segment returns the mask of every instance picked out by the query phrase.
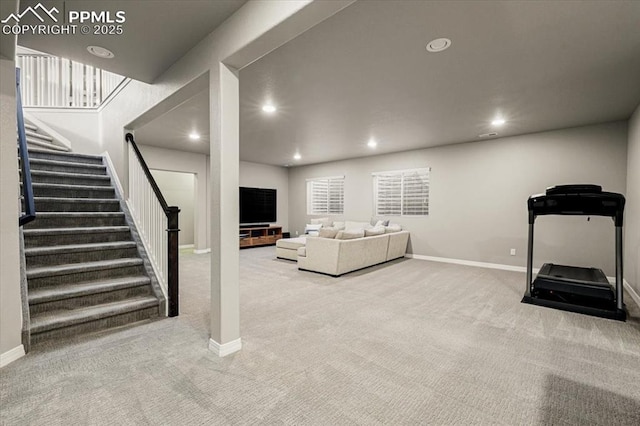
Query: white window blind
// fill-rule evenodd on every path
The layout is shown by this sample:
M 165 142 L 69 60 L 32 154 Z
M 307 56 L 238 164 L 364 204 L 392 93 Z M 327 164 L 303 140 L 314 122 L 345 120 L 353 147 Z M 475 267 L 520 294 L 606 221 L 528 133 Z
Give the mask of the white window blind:
M 421 216 L 428 215 L 429 211 L 429 168 L 373 173 L 374 181 L 375 208 L 377 216 Z
M 344 213 L 344 176 L 317 178 L 307 180 L 307 214 L 312 215 L 322 214 L 339 215 Z

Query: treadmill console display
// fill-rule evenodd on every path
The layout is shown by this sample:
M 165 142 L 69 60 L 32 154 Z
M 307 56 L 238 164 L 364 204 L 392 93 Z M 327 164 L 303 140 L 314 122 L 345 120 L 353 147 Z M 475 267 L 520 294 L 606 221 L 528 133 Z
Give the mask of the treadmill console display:
M 534 195 L 528 198 L 529 223 L 533 223 L 537 215 L 573 215 L 606 216 L 613 217 L 617 227 L 622 225 L 625 200 L 623 194 L 602 191 L 601 187 L 596 185 L 563 185 L 549 188 L 545 194 Z

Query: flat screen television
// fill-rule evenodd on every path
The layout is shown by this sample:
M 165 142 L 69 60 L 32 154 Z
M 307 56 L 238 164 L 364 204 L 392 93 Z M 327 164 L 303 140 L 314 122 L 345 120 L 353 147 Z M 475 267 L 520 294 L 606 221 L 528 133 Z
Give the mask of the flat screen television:
M 244 225 L 253 224 L 264 224 L 276 222 L 277 218 L 276 204 L 277 200 L 277 189 L 256 188 L 246 187 L 239 187 L 239 194 L 240 224 Z

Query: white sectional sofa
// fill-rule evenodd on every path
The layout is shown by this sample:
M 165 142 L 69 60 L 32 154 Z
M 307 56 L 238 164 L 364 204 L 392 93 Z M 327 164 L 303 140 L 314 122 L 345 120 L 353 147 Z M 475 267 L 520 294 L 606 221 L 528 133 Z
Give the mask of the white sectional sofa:
M 297 261 L 298 249 L 305 246 L 306 242 L 306 236 L 301 237 L 280 239 L 276 243 L 276 257 L 280 259 L 285 259 L 290 260 Z
M 307 237 L 305 246 L 298 248 L 297 252 L 298 268 L 302 270 L 317 272 L 334 276 L 339 276 L 343 274 L 403 257 L 405 255 L 409 237 L 409 231 L 400 231 L 385 234 L 345 240 L 319 237 Z

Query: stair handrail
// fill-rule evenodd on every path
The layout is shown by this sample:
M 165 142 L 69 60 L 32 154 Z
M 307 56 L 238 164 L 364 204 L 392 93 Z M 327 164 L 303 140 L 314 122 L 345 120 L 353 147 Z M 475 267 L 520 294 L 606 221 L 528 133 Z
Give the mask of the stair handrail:
M 179 231 L 178 216 L 180 209 L 176 206 L 168 206 L 166 201 L 135 142 L 134 137 L 132 133 L 127 133 L 124 138 L 132 147 L 148 181 L 152 188 L 167 218 L 167 256 L 168 264 L 167 277 L 168 317 L 174 317 L 179 315 L 179 289 L 178 258 L 179 244 L 178 235 Z
M 22 192 L 25 208 L 25 212 L 19 217 L 19 226 L 23 226 L 32 221 L 36 218 L 35 204 L 30 166 L 26 137 L 21 94 L 20 68 L 16 68 L 16 94 L 17 116 L 18 143 L 21 166 Z

